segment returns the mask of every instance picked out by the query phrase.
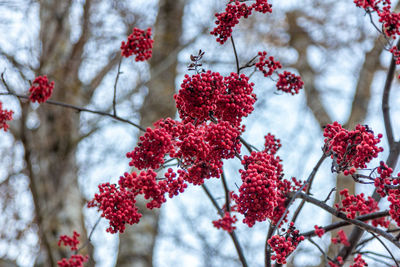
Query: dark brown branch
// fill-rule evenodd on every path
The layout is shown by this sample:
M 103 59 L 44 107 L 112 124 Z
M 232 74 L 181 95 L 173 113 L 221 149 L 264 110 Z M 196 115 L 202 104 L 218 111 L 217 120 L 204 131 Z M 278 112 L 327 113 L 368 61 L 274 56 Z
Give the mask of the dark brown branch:
M 342 213 L 326 204 L 308 195 L 303 193 L 298 193 L 297 197 L 304 199 L 308 202 L 309 202 L 319 207 L 335 216 L 356 226 L 366 231 L 375 233 L 380 235 L 391 242 L 400 249 L 400 243 L 396 240 L 394 236 L 376 227 L 374 227 L 368 224 L 356 219 L 351 219 L 347 218 L 346 214 Z
M 226 209 L 227 210 L 225 211 L 230 212 L 230 199 L 229 190 L 226 179 L 224 172 L 223 171 L 221 175 L 221 179 L 223 186 L 225 195 L 225 199 L 226 205 L 225 203 Z
M 384 247 L 388 252 L 395 263 L 397 267 L 399 267 L 399 265 L 395 258 L 390 250 L 382 240 L 375 234 L 371 232 L 371 233 Z
M 382 109 L 384 121 L 385 129 L 390 149 L 394 146 L 395 140 L 394 140 L 392 124 L 390 118 L 389 98 L 393 80 L 395 72 L 396 64 L 396 59 L 393 54 L 391 61 L 388 72 L 386 78 L 383 94 L 382 101 Z M 400 39 L 397 44 L 397 47 L 399 50 L 400 46 Z
M 236 48 L 233 37 L 231 36 L 230 38 L 232 45 L 235 57 L 237 72 L 238 75 L 240 73 L 240 69 L 238 56 Z
M 383 217 L 390 215 L 388 210 L 385 211 L 381 211 L 364 215 L 359 216 L 355 218 L 356 220 L 365 221 L 366 221 Z M 346 226 L 351 224 L 350 222 L 344 221 L 340 221 L 328 225 L 323 227 L 320 227 L 326 232 L 327 232 Z M 313 230 L 300 234 L 306 238 L 316 236 L 315 231 Z
M 100 111 L 88 109 L 83 107 L 81 107 L 66 103 L 51 100 L 47 100 L 44 104 L 54 105 L 76 110 L 79 112 L 86 112 L 109 117 L 114 119 L 131 125 L 135 127 L 141 131 L 145 132 L 145 129 L 136 123 L 135 123 L 131 121 L 112 114 Z M 17 97 L 21 99 L 29 99 L 29 97 L 24 95 L 21 95 L 10 92 L 6 93 L 0 93 L 0 95 L 9 95 Z
M 229 234 L 233 242 L 239 257 L 239 259 L 244 267 L 248 267 L 248 265 L 241 246 L 237 237 L 234 231 L 233 231 L 230 233 Z M 221 217 L 224 217 L 224 213 L 221 208 L 219 208 L 218 204 L 215 199 L 210 192 L 204 183 L 202 186 L 202 187 L 208 197 L 211 201 L 213 205 L 214 206 Z
M 120 74 L 121 74 L 120 67 L 121 69 L 122 58 L 121 56 L 118 66 L 117 73 L 114 85 L 113 100 L 112 104 L 113 110 L 113 115 L 116 116 L 117 116 L 116 107 L 116 100 L 117 86 Z
M 324 153 L 314 167 L 308 178 L 298 191 L 294 194 L 287 205 L 285 210 L 281 217 L 275 226 L 272 232 L 272 236 L 275 231 L 278 226 L 279 228 L 279 226 L 285 217 L 289 210 L 290 205 L 294 202 L 294 201 L 300 194 L 303 190 L 314 178 L 319 168 L 327 156 Z

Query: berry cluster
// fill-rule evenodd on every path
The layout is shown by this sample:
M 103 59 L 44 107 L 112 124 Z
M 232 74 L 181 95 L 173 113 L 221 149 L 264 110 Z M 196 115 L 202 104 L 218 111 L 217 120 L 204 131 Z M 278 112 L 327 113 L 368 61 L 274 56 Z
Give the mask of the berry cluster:
M 391 190 L 388 197 L 388 201 L 391 203 L 389 207 L 390 209 L 389 211 L 390 215 L 395 222 L 396 222 L 399 227 L 400 225 L 400 190 L 398 189 L 396 190 Z
M 243 17 L 246 18 L 251 15 L 253 9 L 258 12 L 265 13 L 272 13 L 272 5 L 269 4 L 267 0 L 256 0 L 256 3 L 252 4 L 251 6 L 247 6 L 246 3 L 235 1 L 233 3 L 229 3 L 226 7 L 225 12 L 215 14 L 216 19 L 215 23 L 217 26 L 209 33 L 217 37 L 216 39 L 220 44 L 224 44 L 229 37 L 231 37 L 233 28 L 239 23 L 239 19 Z
M 317 225 L 314 226 L 315 230 L 315 234 L 319 237 L 321 238 L 325 233 L 325 230 L 321 227 L 320 227 Z
M 255 64 L 256 68 L 258 68 L 263 73 L 265 77 L 271 76 L 274 72 L 276 70 L 282 68 L 282 66 L 280 62 L 279 61 L 275 61 L 274 57 L 270 56 L 268 59 L 266 58 L 267 52 L 265 51 L 261 52 L 258 52 L 259 57 L 259 61 Z M 267 68 L 267 69 L 265 68 L 266 66 Z
M 133 151 L 126 154 L 127 157 L 133 159 L 129 164 L 130 166 L 134 166 L 140 170 L 144 168 L 151 168 L 156 169 L 160 167 L 160 165 L 164 163 L 164 158 L 165 154 L 173 149 L 171 140 L 172 138 L 165 129 L 161 128 L 152 129 L 147 127 L 145 135 L 139 138 L 140 141 L 136 148 Z
M 13 111 L 10 110 L 10 111 L 7 110 L 2 108 L 2 103 L 0 100 L 0 129 L 2 129 L 6 132 L 9 127 L 7 123 L 7 121 L 13 120 L 12 119 Z
M 330 267 L 341 267 L 344 263 L 343 258 L 340 256 L 338 256 L 334 261 L 333 263 L 333 261 L 329 261 L 328 263 Z
M 289 93 L 293 95 L 299 93 L 299 90 L 303 88 L 304 82 L 302 81 L 300 76 L 297 76 L 291 72 L 285 71 L 283 73 L 279 74 L 279 79 L 276 85 L 277 89 L 287 93 Z
M 376 12 L 379 17 L 379 22 L 382 22 L 382 27 L 386 36 L 396 39 L 396 35 L 400 35 L 400 13 L 395 13 L 391 11 L 392 7 L 391 4 L 391 0 L 387 0 L 383 1 L 379 0 L 354 0 L 355 6 L 365 9 L 367 13 Z M 382 8 L 379 7 L 379 4 L 382 4 Z
M 286 259 L 296 248 L 300 242 L 304 240 L 304 237 L 300 235 L 298 230 L 295 230 L 294 224 L 292 221 L 289 228 L 283 236 L 276 235 L 271 237 L 268 241 L 268 243 L 274 252 L 275 254 L 271 256 L 271 259 L 276 261 L 279 264 L 286 264 Z
M 325 143 L 324 152 L 331 155 L 331 157 L 334 161 L 332 170 L 339 172 L 353 167 L 358 168 L 366 168 L 366 164 L 378 156 L 378 153 L 383 151 L 383 147 L 378 147 L 377 145 L 382 137 L 382 133 L 375 137 L 373 132 L 367 126 L 359 125 L 356 126 L 355 130 L 349 131 L 343 128 L 337 121 L 332 124 L 328 124 L 324 130 Z M 354 169 L 350 172 L 356 171 Z
M 362 259 L 362 255 L 360 254 L 358 254 L 354 259 L 354 264 L 353 264 L 348 267 L 364 267 L 369 265 Z
M 89 257 L 88 255 L 85 256 L 78 254 L 74 255 L 70 255 L 72 256 L 68 259 L 64 258 L 57 262 L 58 267 L 83 267 L 84 263 L 88 261 Z M 70 246 L 72 251 L 76 251 L 78 250 L 77 245 L 81 242 L 77 239 L 80 235 L 78 233 L 74 231 L 73 236 L 71 237 L 64 235 L 60 236 L 60 238 L 58 242 L 58 246 L 64 245 L 65 246 Z
M 225 212 L 224 217 L 218 220 L 216 220 L 212 222 L 215 228 L 216 227 L 218 229 L 222 229 L 230 233 L 234 231 L 236 228 L 236 227 L 232 225 L 238 221 L 238 220 L 235 215 L 231 216 L 232 215 L 228 212 Z
M 216 41 L 223 45 L 232 34 L 233 27 L 239 23 L 239 19 L 242 17 L 246 18 L 250 15 L 252 10 L 245 3 L 241 3 L 238 1 L 233 2 L 235 3 L 231 3 L 226 6 L 225 12 L 220 13 L 216 13 L 215 16 L 218 19 L 214 22 L 217 26 L 209 33 L 217 37 Z
M 185 122 L 191 122 L 197 124 L 210 119 L 210 115 L 214 115 L 217 119 L 229 122 L 237 127 L 240 126 L 242 118 L 247 116 L 254 110 L 253 106 L 257 98 L 253 92 L 254 83 L 249 83 L 249 78 L 243 74 L 239 75 L 232 72 L 230 76 L 224 77 L 215 72 L 207 71 L 207 72 L 191 76 L 186 75 L 184 80 L 178 93 L 174 96 L 181 119 Z
M 75 255 L 71 255 L 71 257 L 67 259 L 65 258 L 64 258 L 56 263 L 60 267 L 83 267 L 85 262 L 87 262 L 89 258 L 89 256 L 88 255 L 84 256 L 79 254 Z
M 98 186 L 99 188 L 99 194 L 95 193 L 94 199 L 88 202 L 88 207 L 96 207 L 103 212 L 102 213 L 101 216 L 109 220 L 110 227 L 105 231 L 112 233 L 124 232 L 126 223 L 131 225 L 140 221 L 141 215 L 138 211 L 138 208 L 135 206 L 136 200 L 135 201 L 136 193 L 129 190 L 127 190 L 123 187 L 118 188 L 115 184 L 105 183 Z
M 347 188 L 339 192 L 342 198 L 343 198 L 341 202 L 341 208 L 339 204 L 335 204 L 335 207 L 340 211 L 347 213 L 347 217 L 354 220 L 357 215 L 362 215 L 371 213 L 379 210 L 377 202 L 373 198 L 369 196 L 367 201 L 364 198 L 364 194 L 362 193 L 358 195 L 350 195 Z
M 62 242 L 64 246 L 70 246 L 71 248 L 71 250 L 76 250 L 78 249 L 77 246 L 80 242 L 77 238 L 81 235 L 75 231 L 74 230 L 72 238 L 66 235 L 61 235 L 58 242 L 58 246 L 61 246 Z
M 345 246 L 350 246 L 350 242 L 349 244 L 348 239 L 346 233 L 342 230 L 339 230 L 338 233 L 337 237 L 331 239 L 332 243 L 336 244 L 340 243 L 344 245 Z
M 241 176 L 243 183 L 239 189 L 239 196 L 234 195 L 234 198 L 238 207 L 238 211 L 245 216 L 243 222 L 252 227 L 256 221 L 264 221 L 268 218 L 272 218 L 274 214 L 274 210 L 278 205 L 278 182 L 282 173 L 282 166 L 279 157 L 275 157 L 265 152 L 252 152 L 250 156 L 244 156 L 242 163 L 244 170 L 240 170 Z
M 33 102 L 35 102 L 42 103 L 46 101 L 50 98 L 54 88 L 54 81 L 50 82 L 49 81 L 46 75 L 42 76 L 39 76 L 35 78 L 29 90 L 30 94 L 29 99 Z
M 396 61 L 395 60 L 396 65 L 400 65 L 400 52 L 396 46 L 393 46 L 389 51 L 391 52 L 393 56 Z
M 393 173 L 393 169 L 388 167 L 383 161 L 381 161 L 379 167 L 377 167 L 377 173 L 380 175 L 374 179 L 374 184 L 378 193 L 383 197 L 387 195 L 390 188 L 390 187 L 399 185 L 400 173 L 398 173 L 397 177 L 391 177 L 392 173 Z
M 123 41 L 121 45 L 121 52 L 122 56 L 129 58 L 131 55 L 135 55 L 135 61 L 144 61 L 150 59 L 152 55 L 153 42 L 154 42 L 151 38 L 152 31 L 150 27 L 146 31 L 134 27 L 132 34 L 128 36 L 128 39 L 126 43 Z
M 275 138 L 275 136 L 269 133 L 263 138 L 265 138 L 264 151 L 269 154 L 274 155 L 275 155 L 278 150 L 281 146 L 280 139 Z

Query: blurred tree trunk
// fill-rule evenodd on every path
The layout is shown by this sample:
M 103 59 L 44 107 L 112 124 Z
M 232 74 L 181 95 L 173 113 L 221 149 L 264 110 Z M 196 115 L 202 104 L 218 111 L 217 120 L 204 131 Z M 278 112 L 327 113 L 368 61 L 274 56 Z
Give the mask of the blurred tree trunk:
M 155 39 L 153 50 L 153 55 L 150 61 L 150 72 L 151 78 L 148 84 L 148 93 L 145 98 L 140 111 L 141 121 L 140 125 L 144 127 L 148 127 L 161 118 L 169 117 L 174 118 L 176 111 L 175 103 L 173 97 L 175 90 L 175 80 L 177 72 L 178 55 L 177 51 L 180 46 L 180 40 L 182 29 L 182 22 L 184 6 L 184 1 L 180 0 L 161 0 L 159 3 L 159 9 L 155 26 L 154 27 Z M 153 266 L 153 252 L 158 232 L 159 210 L 149 210 L 145 207 L 145 203 L 143 200 L 137 203 L 143 215 L 139 224 L 127 228 L 125 232 L 120 235 L 120 239 L 119 252 L 117 262 L 117 266 L 121 267 L 130 266 Z M 155 69 L 161 64 L 169 64 L 168 70 L 156 73 Z M 165 62 L 171 55 L 174 57 L 171 62 Z
M 28 170 L 32 195 L 35 208 L 35 217 L 40 239 L 40 249 L 34 266 L 56 266 L 56 262 L 64 257 L 69 257 L 70 252 L 64 248 L 59 248 L 57 244 L 60 235 L 64 234 L 71 235 L 75 230 L 81 234 L 80 240 L 84 242 L 87 238 L 82 210 L 85 205 L 78 187 L 77 176 L 76 149 L 79 136 L 79 113 L 48 105 L 42 105 L 35 110 L 41 125 L 36 129 L 27 129 L 26 124 L 27 115 L 31 112 L 29 103 L 23 103 L 20 127 L 20 137 L 25 149 L 25 163 Z M 55 82 L 55 88 L 51 99 L 72 104 L 81 104 L 81 84 L 78 75 L 84 45 L 88 37 L 88 19 L 91 0 L 86 1 L 83 21 L 82 36 L 76 44 L 71 44 L 69 17 L 72 1 L 65 1 L 43 0 L 40 4 L 40 43 L 41 51 L 39 59 L 40 64 L 35 75 L 47 75 L 49 79 Z M 89 266 L 94 266 L 92 247 L 90 243 L 81 253 L 90 255 Z

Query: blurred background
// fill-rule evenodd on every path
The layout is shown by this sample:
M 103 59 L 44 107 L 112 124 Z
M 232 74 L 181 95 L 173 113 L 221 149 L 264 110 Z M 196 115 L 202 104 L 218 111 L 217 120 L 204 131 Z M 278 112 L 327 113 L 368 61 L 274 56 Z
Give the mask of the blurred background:
M 227 1 L 159 0 L 107 0 L 0 0 L 0 69 L 9 86 L 18 93 L 26 95 L 34 76 L 47 75 L 56 85 L 51 99 L 111 113 L 114 85 L 120 59 L 120 46 L 135 26 L 142 29 L 152 26 L 155 41 L 152 60 L 138 63 L 131 58 L 122 60 L 117 91 L 117 114 L 147 127 L 162 117 L 177 117 L 173 96 L 186 73 L 191 54 L 197 54 L 200 48 L 205 52 L 202 67 L 226 75 L 237 70 L 231 42 L 219 45 L 209 33 L 214 28 L 215 12 L 223 12 Z M 243 121 L 246 126 L 244 138 L 261 149 L 266 133 L 272 133 L 281 139 L 282 147 L 277 154 L 282 158 L 285 176 L 305 180 L 321 155 L 323 126 L 336 120 L 350 129 L 359 123 L 369 125 L 375 133 L 384 132 L 380 105 L 386 71 L 391 54 L 385 51 L 388 42 L 377 33 L 365 11 L 356 7 L 352 1 L 334 0 L 272 1 L 273 14 L 256 13 L 236 26 L 233 33 L 242 66 L 261 51 L 266 51 L 282 63 L 284 69 L 300 74 L 306 86 L 299 95 L 293 96 L 276 92 L 275 82 L 250 68 L 244 71 L 253 81 L 258 99 L 253 113 Z M 118 177 L 130 169 L 125 154 L 134 149 L 139 133 L 133 126 L 104 117 L 48 105 L 31 104 L 9 96 L 0 96 L 4 108 L 15 110 L 9 131 L 0 135 L 0 266 L 54 266 L 57 260 L 69 256 L 69 251 L 57 246 L 58 237 L 63 234 L 71 235 L 74 230 L 81 233 L 81 240 L 86 240 L 100 214 L 94 209 L 87 210 L 85 203 L 93 197 L 99 183 L 118 181 Z M 141 223 L 129 227 L 123 235 L 106 234 L 107 221 L 103 219 L 92 234 L 92 243 L 81 253 L 91 255 L 87 266 L 241 266 L 228 234 L 213 227 L 211 222 L 219 216 L 200 187 L 190 186 L 185 193 L 167 201 L 160 211 L 144 211 Z M 268 223 L 257 223 L 252 229 L 238 221 L 236 231 L 250 266 L 263 266 L 265 241 Z M 355 185 L 353 181 L 330 173 L 330 160 L 325 162 L 317 175 L 313 187 L 313 196 L 324 200 L 332 188 L 349 188 L 351 193 L 372 192 L 372 187 Z M 288 266 L 325 266 L 320 253 L 310 242 L 304 242 L 289 259 Z M 302 231 L 312 230 L 315 224 L 324 225 L 333 221 L 330 215 L 306 204 L 295 225 Z M 235 159 L 226 162 L 224 167 L 231 191 L 240 187 L 239 161 Z M 221 206 L 225 202 L 221 180 L 214 179 L 206 182 Z M 393 119 L 400 114 L 400 91 L 392 90 L 390 104 Z M 389 259 L 366 253 L 364 257 L 372 266 L 386 266 Z M 323 249 L 332 253 L 340 247 L 330 245 L 330 233 L 316 240 Z M 372 246 L 376 252 L 386 253 L 379 243 Z M 398 137 L 399 124 L 394 123 L 394 132 Z M 386 159 L 387 151 L 380 158 Z M 378 160 L 369 164 L 375 166 Z M 398 87 L 397 78 L 394 87 Z

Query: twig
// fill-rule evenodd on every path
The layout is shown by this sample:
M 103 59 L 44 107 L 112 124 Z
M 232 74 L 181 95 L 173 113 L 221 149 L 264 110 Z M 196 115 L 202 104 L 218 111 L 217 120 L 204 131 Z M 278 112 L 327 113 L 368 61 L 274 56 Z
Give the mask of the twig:
M 232 45 L 235 57 L 237 72 L 238 75 L 240 72 L 239 61 L 236 48 L 233 37 L 231 36 L 230 38 Z
M 114 85 L 113 102 L 112 104 L 113 108 L 113 115 L 116 116 L 117 116 L 116 107 L 116 97 L 117 89 L 117 85 L 119 78 L 119 77 L 122 72 L 120 71 L 122 60 L 123 57 L 121 55 L 120 60 L 118 66 L 117 73 Z
M 308 183 L 313 180 L 319 168 L 323 162 L 327 157 L 327 154 L 326 156 L 324 152 L 323 154 L 319 160 L 316 165 L 313 169 L 308 178 L 298 191 L 295 193 L 288 203 L 284 212 L 277 223 L 274 227 L 273 231 L 272 232 L 272 236 L 275 231 L 278 226 L 279 228 L 279 226 L 285 217 L 289 210 L 289 208 L 290 206 L 299 195 Z
M 229 234 L 233 242 L 239 257 L 239 259 L 244 267 L 248 267 L 248 265 L 241 246 L 237 237 L 234 231 L 233 231 L 230 233 Z M 221 217 L 224 217 L 224 214 L 222 210 L 218 205 L 218 204 L 215 199 L 210 192 L 204 183 L 202 186 L 202 187 L 208 197 L 211 201 L 213 205 L 214 206 Z
M 230 212 L 230 199 L 229 190 L 226 179 L 224 172 L 222 170 L 221 178 L 224 189 L 225 195 L 225 199 L 226 205 L 225 203 L 226 211 L 229 212 Z
M 44 104 L 54 105 L 76 110 L 79 112 L 86 112 L 109 117 L 114 119 L 131 125 L 135 127 L 141 131 L 145 132 L 145 129 L 141 126 L 131 121 L 112 114 L 100 111 L 88 109 L 88 108 L 81 107 L 66 103 L 56 101 L 52 100 L 47 100 Z M 9 95 L 17 97 L 21 99 L 29 99 L 29 97 L 24 95 L 20 95 L 15 93 L 9 92 L 5 93 L 0 93 L 0 95 Z M 4 79 L 3 82 L 4 84 Z
M 385 128 L 389 145 L 390 148 L 392 148 L 394 144 L 394 139 L 392 126 L 390 118 L 389 101 L 389 97 L 393 80 L 396 66 L 396 60 L 393 54 L 391 61 L 388 72 L 386 78 L 383 94 L 382 101 L 382 109 L 384 121 Z M 396 46 L 397 46 L 398 50 L 400 47 L 400 38 Z
M 386 211 L 381 211 L 364 215 L 359 216 L 354 219 L 361 221 L 366 221 L 379 218 L 384 217 L 389 215 L 389 210 L 384 210 Z M 346 226 L 351 224 L 350 222 L 344 221 L 340 221 L 327 225 L 328 226 L 320 227 L 326 232 L 327 232 Z M 314 230 L 303 233 L 299 234 L 306 238 L 314 236 L 316 236 L 316 234 Z
M 335 261 L 329 257 L 324 251 L 315 241 L 310 238 L 306 239 L 315 246 L 317 247 L 317 248 L 321 253 L 324 257 L 325 261 L 325 266 L 327 262 L 327 260 L 328 260 L 332 262 Z
M 368 224 L 356 219 L 350 219 L 343 213 L 314 198 L 308 195 L 303 193 L 299 193 L 297 196 L 319 207 L 337 217 L 352 224 L 353 224 L 366 231 L 373 232 L 380 235 L 386 239 L 392 242 L 396 247 L 400 248 L 400 243 L 396 240 L 394 236 L 376 227 L 374 227 Z
M 397 267 L 399 267 L 399 265 L 397 261 L 390 250 L 382 240 L 375 234 L 371 232 L 369 233 L 372 234 L 384 247 L 388 252 L 392 258 L 395 263 Z
M 78 252 L 80 251 L 86 247 L 91 241 L 92 236 L 102 217 L 100 216 L 97 220 L 92 229 L 91 230 L 91 231 L 87 239 L 83 245 L 74 253 L 76 254 L 80 253 Z
M 324 201 L 322 202 L 326 203 L 330 198 L 332 194 L 332 193 L 336 191 L 336 187 L 332 188 L 331 190 Z

